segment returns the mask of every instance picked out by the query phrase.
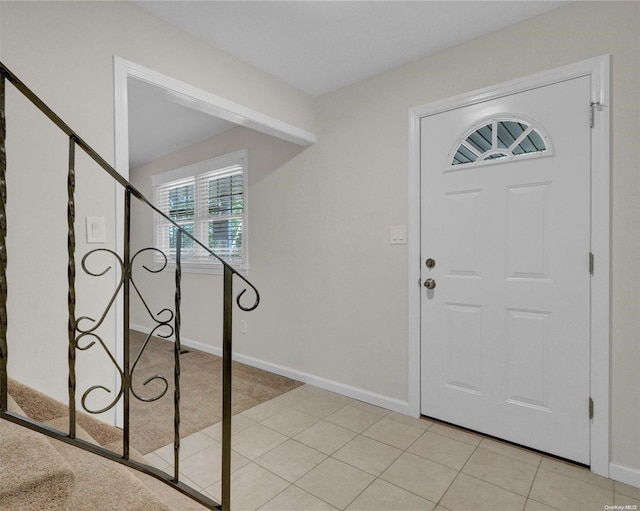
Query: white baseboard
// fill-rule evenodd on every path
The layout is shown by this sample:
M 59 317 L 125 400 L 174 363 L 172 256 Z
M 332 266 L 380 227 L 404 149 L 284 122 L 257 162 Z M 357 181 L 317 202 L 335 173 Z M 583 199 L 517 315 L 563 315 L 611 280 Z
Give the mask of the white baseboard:
M 239 362 L 287 377 L 333 392 L 355 399 L 390 410 L 405 414 L 409 414 L 409 407 L 408 402 L 399 400 L 331 380 L 293 369 L 268 362 L 244 355 L 238 354 L 234 354 L 233 359 Z
M 609 470 L 609 477 L 614 480 L 635 487 L 640 488 L 640 470 L 632 468 L 614 463 L 610 463 Z
M 261 369 L 333 392 L 399 413 L 409 414 L 409 403 L 393 398 L 324 378 L 283 366 L 234 352 L 232 360 Z M 181 345 L 199 350 L 213 355 L 222 356 L 222 348 L 211 346 L 181 336 Z M 150 328 L 131 323 L 130 328 L 147 334 L 151 332 Z

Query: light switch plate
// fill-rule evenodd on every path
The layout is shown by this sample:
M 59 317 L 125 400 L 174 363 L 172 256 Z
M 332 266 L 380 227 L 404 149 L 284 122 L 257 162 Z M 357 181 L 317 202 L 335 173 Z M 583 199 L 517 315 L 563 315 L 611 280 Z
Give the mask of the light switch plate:
M 390 226 L 390 244 L 407 244 L 407 227 L 403 225 L 401 226 Z
M 105 217 L 86 217 L 86 243 L 106 243 L 105 226 Z

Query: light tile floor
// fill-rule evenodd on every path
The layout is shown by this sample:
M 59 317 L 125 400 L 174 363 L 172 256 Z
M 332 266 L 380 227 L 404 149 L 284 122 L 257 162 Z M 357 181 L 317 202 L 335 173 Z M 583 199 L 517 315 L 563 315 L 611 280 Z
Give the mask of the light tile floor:
M 235 416 L 233 420 L 232 490 L 231 501 L 233 511 L 333 511 L 337 510 L 388 511 L 428 510 L 445 511 L 543 511 L 547 510 L 578 511 L 600 511 L 610 509 L 640 510 L 640 489 L 597 476 L 585 469 L 530 451 L 436 422 L 408 417 L 308 385 L 303 386 Z M 221 440 L 221 425 L 217 424 L 183 439 L 181 443 L 181 474 L 183 481 L 219 501 Z M 146 457 L 157 468 L 172 472 L 173 446 L 169 444 Z

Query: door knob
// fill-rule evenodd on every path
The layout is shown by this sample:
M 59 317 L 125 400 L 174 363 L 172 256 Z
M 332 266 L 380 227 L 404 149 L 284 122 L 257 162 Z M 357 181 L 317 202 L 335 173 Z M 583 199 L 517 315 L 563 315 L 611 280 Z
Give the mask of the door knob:
M 430 290 L 435 288 L 436 286 L 436 282 L 433 278 L 429 278 L 425 280 L 424 284 L 425 288 L 426 288 Z
M 436 264 L 434 259 L 430 258 L 426 259 L 425 263 L 427 267 L 427 268 L 431 269 L 436 266 L 434 265 Z

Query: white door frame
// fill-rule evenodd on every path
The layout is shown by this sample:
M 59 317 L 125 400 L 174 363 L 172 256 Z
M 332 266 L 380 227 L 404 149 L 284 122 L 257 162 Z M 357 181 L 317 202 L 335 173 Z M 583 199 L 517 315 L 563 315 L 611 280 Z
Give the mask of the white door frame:
M 594 255 L 594 272 L 591 279 L 591 331 L 590 394 L 594 402 L 594 415 L 591 421 L 591 471 L 609 478 L 610 378 L 610 133 L 610 55 L 591 59 L 413 108 L 409 112 L 409 189 L 408 247 L 409 361 L 409 413 L 416 417 L 420 415 L 421 287 L 419 283 L 421 275 L 420 246 L 421 201 L 420 190 L 420 118 L 562 81 L 584 76 L 591 77 L 591 102 L 599 104 L 594 110 L 594 125 L 591 134 L 591 251 Z M 589 122 L 589 105 L 585 105 L 585 122 Z
M 115 168 L 125 179 L 129 180 L 128 94 L 127 81 L 130 76 L 166 90 L 175 102 L 248 128 L 306 147 L 313 145 L 316 141 L 316 135 L 309 132 L 226 99 L 204 90 L 122 58 L 115 55 L 113 60 L 114 72 L 114 116 L 115 138 Z M 122 227 L 124 222 L 123 208 L 124 198 L 123 188 L 116 184 L 116 212 L 115 219 L 116 253 L 122 253 L 123 249 Z M 118 295 L 116 302 L 116 350 L 115 357 L 119 364 L 123 364 L 122 341 L 124 320 L 122 312 L 122 296 Z M 122 405 L 116 407 L 116 425 L 121 427 L 123 422 Z M 119 377 L 116 369 L 115 374 L 117 389 Z

